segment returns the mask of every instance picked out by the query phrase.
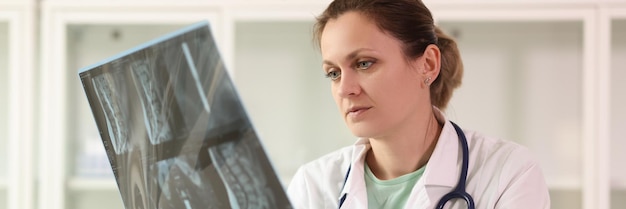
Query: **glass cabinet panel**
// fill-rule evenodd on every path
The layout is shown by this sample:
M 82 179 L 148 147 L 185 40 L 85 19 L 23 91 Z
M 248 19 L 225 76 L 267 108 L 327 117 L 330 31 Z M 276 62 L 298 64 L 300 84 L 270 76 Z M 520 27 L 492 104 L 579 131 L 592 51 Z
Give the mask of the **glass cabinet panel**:
M 456 91 L 446 112 L 449 118 L 464 128 L 478 131 L 487 135 L 514 141 L 527 147 L 539 159 L 550 190 L 552 201 L 552 208 L 581 208 L 582 155 L 581 151 L 582 131 L 582 44 L 583 22 L 444 22 L 439 23 L 447 33 L 457 38 L 463 61 L 465 71 L 462 86 Z
M 8 165 L 7 167 L 8 159 L 8 140 L 9 104 L 9 87 L 8 50 L 8 23 L 0 21 L 0 99 L 0 123 L 0 209 L 7 207 L 7 179 L 8 171 L 7 173 Z
M 181 28 L 184 25 L 69 25 L 67 29 L 67 55 L 69 88 L 68 115 L 70 140 L 68 145 L 67 170 L 68 185 L 66 198 L 67 208 L 123 208 L 122 200 L 116 183 L 89 105 L 77 74 L 79 69 L 93 64 L 106 58 L 133 48 L 138 45 Z
M 610 182 L 611 186 L 611 208 L 616 209 L 626 208 L 626 168 L 622 160 L 626 159 L 626 141 L 624 137 L 626 134 L 625 124 L 626 126 L 626 101 L 626 62 L 623 61 L 626 60 L 626 19 L 612 20 L 612 35 L 611 45 L 612 49 L 611 64 L 611 105 L 610 113 L 611 121 L 611 142 L 610 140 L 611 151 L 610 162 L 611 176 Z
M 344 146 L 354 143 L 355 139 L 346 127 L 332 98 L 330 90 L 330 81 L 323 76 L 321 56 L 312 42 L 312 22 L 280 21 L 272 22 L 236 22 L 235 29 L 235 44 L 234 79 L 245 106 L 275 168 L 284 185 L 288 184 L 296 170 L 299 166 L 320 156 Z

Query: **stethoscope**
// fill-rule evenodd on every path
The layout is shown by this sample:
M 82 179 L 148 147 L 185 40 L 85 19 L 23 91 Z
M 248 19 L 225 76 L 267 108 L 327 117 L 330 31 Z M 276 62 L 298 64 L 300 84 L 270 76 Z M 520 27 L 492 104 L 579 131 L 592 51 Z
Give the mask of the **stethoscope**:
M 457 198 L 463 199 L 467 203 L 468 209 L 475 209 L 474 202 L 472 196 L 465 191 L 466 185 L 467 173 L 468 169 L 469 153 L 468 143 L 464 133 L 459 126 L 454 123 L 450 121 L 454 128 L 456 132 L 459 139 L 459 142 L 462 148 L 462 164 L 461 173 L 456 187 L 450 192 L 444 195 L 439 201 L 436 208 L 439 209 L 443 209 L 446 203 L 451 200 Z M 347 196 L 345 192 L 339 200 L 339 209 L 342 206 Z M 345 177 L 343 186 L 345 186 L 347 179 L 351 169 L 351 165 L 347 172 Z

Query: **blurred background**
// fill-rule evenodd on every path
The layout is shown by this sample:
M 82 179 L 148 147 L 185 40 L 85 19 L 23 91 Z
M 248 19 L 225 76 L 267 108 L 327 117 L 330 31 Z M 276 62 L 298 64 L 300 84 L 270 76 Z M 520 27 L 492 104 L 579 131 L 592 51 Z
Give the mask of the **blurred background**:
M 209 20 L 223 58 L 282 183 L 286 186 L 299 166 L 324 154 L 353 143 L 355 139 L 345 126 L 331 97 L 329 81 L 322 75 L 320 55 L 311 37 L 313 18 L 324 9 L 330 0 L 161 0 L 157 1 L 135 0 L 0 0 L 0 209 L 123 208 L 122 201 L 77 73 L 79 69 L 195 22 Z M 626 86 L 626 0 L 424 0 L 440 27 L 457 39 L 465 67 L 463 85 L 456 92 L 446 112 L 448 117 L 466 129 L 472 129 L 527 146 L 538 157 L 549 185 L 553 209 L 610 209 L 626 208 L 626 168 L 622 162 L 626 157 Z

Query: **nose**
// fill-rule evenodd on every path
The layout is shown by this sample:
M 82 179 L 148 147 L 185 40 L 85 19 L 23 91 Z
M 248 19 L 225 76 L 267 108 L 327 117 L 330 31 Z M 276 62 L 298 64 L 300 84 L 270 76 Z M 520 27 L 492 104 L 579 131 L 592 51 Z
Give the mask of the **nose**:
M 336 90 L 339 97 L 347 98 L 348 97 L 359 95 L 361 92 L 361 88 L 358 76 L 359 75 L 354 72 L 350 72 L 350 70 L 345 70 L 347 71 L 342 72 L 341 77 L 336 87 Z

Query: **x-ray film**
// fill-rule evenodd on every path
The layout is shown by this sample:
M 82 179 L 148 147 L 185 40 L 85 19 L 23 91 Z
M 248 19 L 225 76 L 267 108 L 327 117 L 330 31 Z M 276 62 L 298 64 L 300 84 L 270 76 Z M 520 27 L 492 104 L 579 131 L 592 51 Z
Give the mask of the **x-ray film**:
M 126 209 L 160 208 L 165 209 L 184 209 L 201 208 L 230 209 L 246 208 L 263 209 L 292 208 L 285 193 L 255 132 L 226 71 L 207 23 L 203 22 L 188 27 L 90 67 L 81 70 L 79 74 L 93 113 Z

